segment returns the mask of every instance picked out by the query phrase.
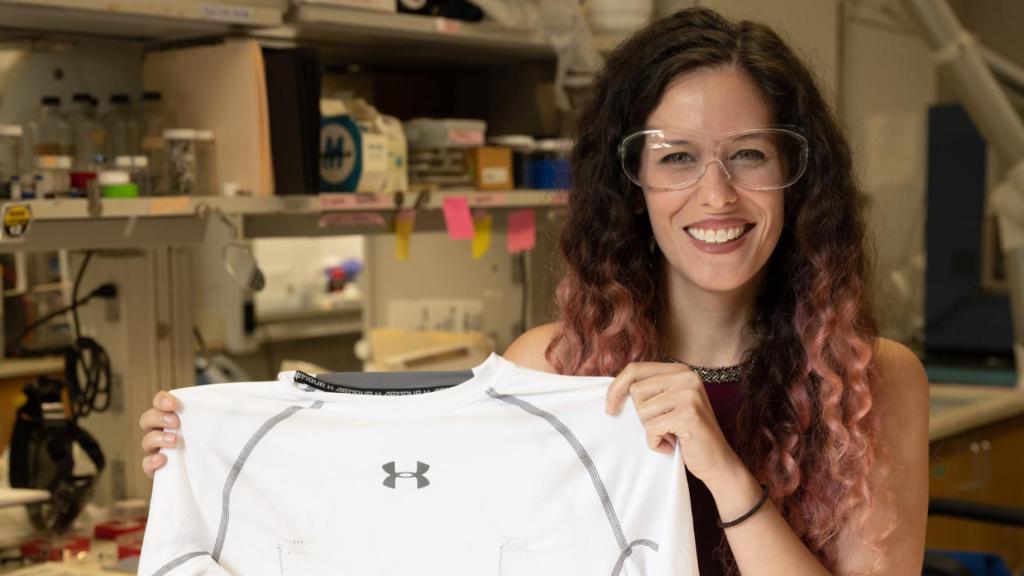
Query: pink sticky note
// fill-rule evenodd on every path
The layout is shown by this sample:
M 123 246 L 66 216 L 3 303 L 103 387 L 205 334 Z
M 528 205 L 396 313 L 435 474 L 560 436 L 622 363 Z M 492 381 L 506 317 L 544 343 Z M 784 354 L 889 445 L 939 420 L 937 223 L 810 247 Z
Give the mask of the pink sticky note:
M 474 227 L 467 199 L 466 197 L 447 197 L 443 199 L 443 206 L 444 218 L 450 239 L 459 240 L 471 240 L 474 236 Z
M 535 246 L 536 240 L 535 213 L 533 209 L 523 209 L 514 211 L 509 214 L 507 238 L 507 248 L 509 253 L 513 253 L 532 250 Z

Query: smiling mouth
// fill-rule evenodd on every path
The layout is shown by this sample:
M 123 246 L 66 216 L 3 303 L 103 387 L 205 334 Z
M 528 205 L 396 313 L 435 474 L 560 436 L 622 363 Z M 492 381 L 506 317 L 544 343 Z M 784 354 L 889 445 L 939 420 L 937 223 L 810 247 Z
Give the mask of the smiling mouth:
M 709 244 L 725 244 L 736 240 L 742 237 L 755 227 L 755 224 L 751 223 L 745 225 L 727 228 L 711 229 L 704 229 L 693 227 L 685 227 L 684 231 L 696 240 Z

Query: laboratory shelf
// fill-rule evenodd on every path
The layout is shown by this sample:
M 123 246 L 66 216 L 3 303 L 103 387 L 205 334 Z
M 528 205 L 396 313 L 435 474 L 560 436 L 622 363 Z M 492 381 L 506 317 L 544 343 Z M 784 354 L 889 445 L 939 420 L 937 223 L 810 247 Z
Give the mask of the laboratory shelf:
M 398 194 L 333 194 L 255 197 L 162 197 L 127 199 L 71 199 L 8 201 L 0 205 L 0 219 L 28 212 L 27 225 L 20 235 L 12 235 L 6 226 L 0 233 L 0 252 L 47 250 L 66 248 L 129 248 L 144 245 L 197 243 L 204 240 L 208 220 L 229 220 L 246 238 L 319 236 L 392 233 L 395 215 L 401 210 L 415 211 L 415 231 L 444 230 L 442 209 L 446 198 L 465 197 L 470 209 L 502 213 L 521 208 L 550 209 L 565 205 L 566 197 L 563 191 L 538 190 L 483 191 L 469 190 L 423 191 Z M 494 225 L 500 227 L 503 221 L 499 215 Z
M 511 29 L 492 22 L 471 23 L 447 18 L 329 6 L 303 4 L 292 8 L 285 25 L 251 31 L 253 37 L 269 41 L 282 41 L 298 43 L 343 46 L 350 51 L 362 48 L 365 54 L 378 58 L 391 56 L 406 60 L 428 60 L 443 57 L 446 61 L 457 60 L 478 61 L 482 59 L 554 59 L 554 49 L 541 29 Z
M 62 33 L 163 41 L 222 35 L 250 27 L 269 27 L 282 25 L 286 4 L 285 0 L 219 0 L 215 2 L 196 0 L 155 1 L 149 0 L 0 0 L 0 28 L 9 31 Z

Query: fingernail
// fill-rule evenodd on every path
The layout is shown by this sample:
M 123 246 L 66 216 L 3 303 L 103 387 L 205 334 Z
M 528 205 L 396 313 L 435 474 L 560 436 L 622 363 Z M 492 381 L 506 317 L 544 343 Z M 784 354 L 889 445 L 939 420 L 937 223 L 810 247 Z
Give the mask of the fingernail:
M 169 433 L 163 435 L 164 442 L 169 445 L 173 444 L 175 441 L 175 436 L 174 434 L 170 434 Z
M 166 415 L 162 417 L 162 419 L 165 424 L 171 425 L 173 426 L 175 422 L 174 417 L 169 415 Z

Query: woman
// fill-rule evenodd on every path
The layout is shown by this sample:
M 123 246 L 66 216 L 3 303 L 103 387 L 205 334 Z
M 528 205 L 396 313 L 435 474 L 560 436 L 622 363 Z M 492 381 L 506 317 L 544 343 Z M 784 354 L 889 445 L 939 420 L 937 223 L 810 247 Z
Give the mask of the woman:
M 794 575 L 869 573 L 906 576 L 921 573 L 927 501 L 927 381 L 919 360 L 904 346 L 879 338 L 868 295 L 870 265 L 848 145 L 809 70 L 770 28 L 751 22 L 733 23 L 707 9 L 692 9 L 654 23 L 620 46 L 609 58 L 581 118 L 572 160 L 574 181 L 561 245 L 568 267 L 557 294 L 559 321 L 529 331 L 511 344 L 504 357 L 529 368 L 576 375 L 617 374 L 608 391 L 608 412 L 614 414 L 629 397 L 643 421 L 650 449 L 679 452 L 689 474 L 701 574 Z M 161 392 L 141 421 L 146 451 L 173 445 L 174 437 L 154 429 L 176 426 L 173 398 Z M 155 453 L 143 461 L 149 475 L 164 459 Z

